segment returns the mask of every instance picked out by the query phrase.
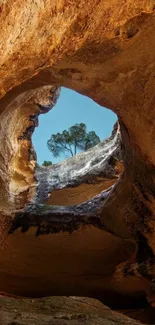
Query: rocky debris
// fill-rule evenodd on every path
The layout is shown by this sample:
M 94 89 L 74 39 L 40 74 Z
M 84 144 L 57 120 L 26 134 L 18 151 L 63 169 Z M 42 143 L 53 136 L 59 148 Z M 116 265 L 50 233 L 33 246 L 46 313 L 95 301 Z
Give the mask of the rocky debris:
M 80 325 L 81 323 L 85 325 L 92 325 L 96 324 L 101 325 L 113 325 L 114 323 L 117 325 L 137 325 L 140 323 L 125 316 L 115 312 L 112 312 L 109 308 L 105 306 L 100 302 L 96 300 L 88 298 L 79 297 L 54 297 L 38 299 L 17 299 L 6 297 L 1 296 L 0 301 L 0 313 L 1 325 L 68 325 Z

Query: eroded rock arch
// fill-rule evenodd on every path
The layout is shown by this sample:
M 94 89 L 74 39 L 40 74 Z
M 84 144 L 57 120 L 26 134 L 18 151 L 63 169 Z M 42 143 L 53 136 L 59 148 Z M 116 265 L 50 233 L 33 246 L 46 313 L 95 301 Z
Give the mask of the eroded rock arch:
M 55 251 L 59 245 L 59 235 L 62 246 L 68 245 L 68 240 L 72 240 L 70 248 L 54 258 L 60 270 L 59 259 L 63 255 L 65 260 L 79 252 L 72 247 L 82 249 L 78 242 L 84 238 L 94 239 L 86 248 L 83 258 L 88 257 L 83 270 L 82 258 L 79 254 L 78 266 L 80 270 L 79 274 L 88 274 L 88 278 L 81 281 L 76 273 L 78 287 L 76 294 L 93 295 L 109 290 L 127 295 L 147 296 L 149 300 L 153 301 L 155 269 L 154 258 L 155 249 L 154 224 L 154 166 L 155 154 L 154 147 L 155 115 L 154 102 L 155 48 L 154 29 L 155 25 L 154 0 L 138 1 L 128 0 L 125 4 L 115 0 L 108 2 L 95 0 L 95 1 L 56 1 L 20 2 L 2 1 L 1 8 L 1 67 L 0 71 L 1 99 L 1 169 L 1 238 L 2 246 L 0 263 L 1 273 L 0 290 L 23 295 L 54 294 L 57 286 L 57 294 L 74 294 L 75 284 L 64 276 L 62 284 L 56 268 L 51 280 L 52 262 L 47 273 L 47 262 L 55 256 L 49 249 L 49 245 L 55 246 Z M 30 151 L 31 143 L 25 131 L 29 132 L 34 125 L 34 116 L 42 106 L 48 108 L 51 103 L 49 93 L 62 85 L 68 87 L 88 96 L 101 105 L 111 109 L 118 114 L 122 137 L 123 158 L 125 169 L 119 181 L 104 201 L 95 221 L 92 215 L 86 216 L 86 210 L 82 211 L 81 223 L 74 227 L 79 213 L 66 210 L 65 214 L 76 233 L 63 232 L 63 227 L 57 211 L 23 210 L 25 203 L 30 201 L 35 191 L 33 155 Z M 39 226 L 47 227 L 50 222 L 49 233 L 57 229 L 57 234 L 35 237 L 39 219 Z M 104 248 L 102 252 L 91 255 L 87 254 L 88 247 L 93 249 L 98 237 L 97 253 L 100 247 Z M 25 276 L 23 271 L 28 260 L 33 262 L 28 267 Z M 66 268 L 63 274 L 72 274 L 72 268 Z M 19 231 L 23 224 L 27 227 L 24 234 Z M 53 219 L 48 219 L 50 215 L 56 218 L 56 224 L 52 225 Z M 102 269 L 99 264 L 104 256 L 105 258 Z M 103 273 L 104 265 L 108 265 L 107 272 Z M 108 241 L 107 256 L 104 250 Z M 15 195 L 16 199 L 12 199 L 12 190 Z M 25 286 L 25 278 L 27 282 L 28 291 Z M 30 222 L 25 224 L 25 217 Z M 109 255 L 112 261 L 108 264 Z M 45 292 L 42 288 L 49 288 Z

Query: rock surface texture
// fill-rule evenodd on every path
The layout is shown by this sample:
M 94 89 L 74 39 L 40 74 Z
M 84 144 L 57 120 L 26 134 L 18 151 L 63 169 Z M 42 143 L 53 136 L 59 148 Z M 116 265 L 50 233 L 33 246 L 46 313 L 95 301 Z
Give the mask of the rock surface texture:
M 9 294 L 22 296 L 39 297 L 49 295 L 65 295 L 97 297 L 114 309 L 129 310 L 133 308 L 132 302 L 142 310 L 148 307 L 147 302 L 155 308 L 155 149 L 155 118 L 155 39 L 154 35 L 155 25 L 155 0 L 129 0 L 125 1 L 115 0 L 108 1 L 102 0 L 46 0 L 42 1 L 0 0 L 0 134 L 1 138 L 0 151 L 0 291 Z M 37 123 L 38 115 L 49 110 L 59 97 L 59 86 L 68 87 L 90 97 L 99 104 L 113 110 L 118 116 L 122 141 L 121 145 L 124 164 L 124 170 L 116 184 L 100 194 L 93 198 L 89 195 L 85 197 L 87 201 L 72 202 L 67 206 L 50 206 L 46 204 L 58 204 L 57 198 L 52 198 L 52 185 L 47 180 L 48 171 L 40 169 L 35 173 L 35 155 L 31 142 L 31 135 Z M 45 187 L 42 191 L 40 186 L 43 175 L 45 175 Z M 150 313 L 146 322 L 155 323 Z M 69 183 L 74 180 L 69 172 Z M 21 324 L 14 319 L 11 324 Z M 120 316 L 122 325 L 124 316 Z M 85 177 L 88 181 L 87 169 Z M 41 180 L 37 184 L 36 177 Z M 66 319 L 66 324 L 72 321 Z M 49 173 L 50 179 L 54 174 Z M 91 319 L 90 324 L 95 323 Z M 129 320 L 129 324 L 135 322 Z M 129 315 L 135 317 L 134 313 Z
M 67 325 L 65 324 L 74 325 L 81 325 L 79 324 L 90 325 L 94 324 L 103 325 L 137 325 L 140 323 L 117 313 L 112 311 L 107 307 L 102 304 L 98 301 L 93 299 L 88 298 L 68 297 L 54 297 L 43 299 L 32 300 L 28 300 L 8 298 L 5 297 L 0 299 L 0 318 L 3 325 Z

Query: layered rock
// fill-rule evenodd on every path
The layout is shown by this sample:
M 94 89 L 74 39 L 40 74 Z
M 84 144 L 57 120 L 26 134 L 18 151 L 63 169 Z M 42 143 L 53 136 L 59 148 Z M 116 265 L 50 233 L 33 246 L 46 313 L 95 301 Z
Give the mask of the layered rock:
M 46 112 L 54 106 L 59 95 L 59 91 L 58 87 L 48 86 L 36 89 L 32 89 L 16 96 L 14 94 L 10 99 L 9 96 L 5 96 L 4 101 L 4 108 L 1 114 L 1 121 L 0 132 L 1 136 L 0 171 L 1 186 L 0 193 L 0 210 L 9 213 L 16 209 L 22 208 L 27 202 L 31 200 L 35 192 L 35 187 L 34 170 L 36 163 L 36 157 L 31 140 L 31 136 L 38 123 L 38 116 L 41 114 Z
M 125 296 L 124 301 L 129 296 L 135 296 L 139 300 L 147 299 L 154 306 L 155 251 L 154 220 L 155 188 L 154 171 L 155 158 L 154 143 L 155 124 L 154 119 L 155 112 L 154 103 L 155 45 L 154 31 L 155 25 L 155 5 L 153 0 L 130 0 L 123 2 L 117 0 L 105 1 L 92 0 L 52 1 L 35 2 L 30 0 L 26 2 L 9 0 L 1 1 L 0 10 L 1 20 L 0 24 L 1 54 L 0 82 L 1 138 L 0 174 L 1 180 L 1 213 L 0 290 L 21 295 L 66 294 L 94 296 L 100 295 L 107 302 L 107 291 L 111 293 L 110 300 L 116 292 Z M 31 201 L 35 194 L 34 163 L 27 151 L 31 146 L 31 142 L 22 138 L 26 129 L 30 126 L 29 116 L 39 110 L 35 100 L 40 87 L 57 87 L 61 85 L 66 86 L 88 96 L 101 105 L 112 109 L 118 116 L 122 137 L 123 158 L 125 170 L 120 179 L 108 193 L 99 210 L 87 211 L 78 206 L 73 212 L 71 207 L 61 208 L 61 217 L 57 208 L 47 208 L 33 205 L 30 210 L 22 211 L 25 204 Z M 35 236 L 39 227 L 44 230 L 39 236 Z M 20 213 L 14 214 L 20 208 Z

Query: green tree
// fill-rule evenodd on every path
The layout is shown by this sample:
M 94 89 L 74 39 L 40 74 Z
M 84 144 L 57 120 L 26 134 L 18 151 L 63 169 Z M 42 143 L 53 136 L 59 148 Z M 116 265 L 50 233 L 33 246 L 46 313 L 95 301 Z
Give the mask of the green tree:
M 72 126 L 67 130 L 64 130 L 62 133 L 52 134 L 50 139 L 47 142 L 48 149 L 52 152 L 53 156 L 56 157 L 60 156 L 60 154 L 65 153 L 63 154 L 67 153 L 71 156 L 72 156 L 77 154 L 77 150 L 84 151 L 94 146 L 100 142 L 100 138 L 98 137 L 94 131 L 88 132 L 87 134 L 86 125 L 83 123 L 79 123 L 81 124 L 76 124 Z
M 44 161 L 42 164 L 42 166 L 48 166 L 52 165 L 52 161 Z

